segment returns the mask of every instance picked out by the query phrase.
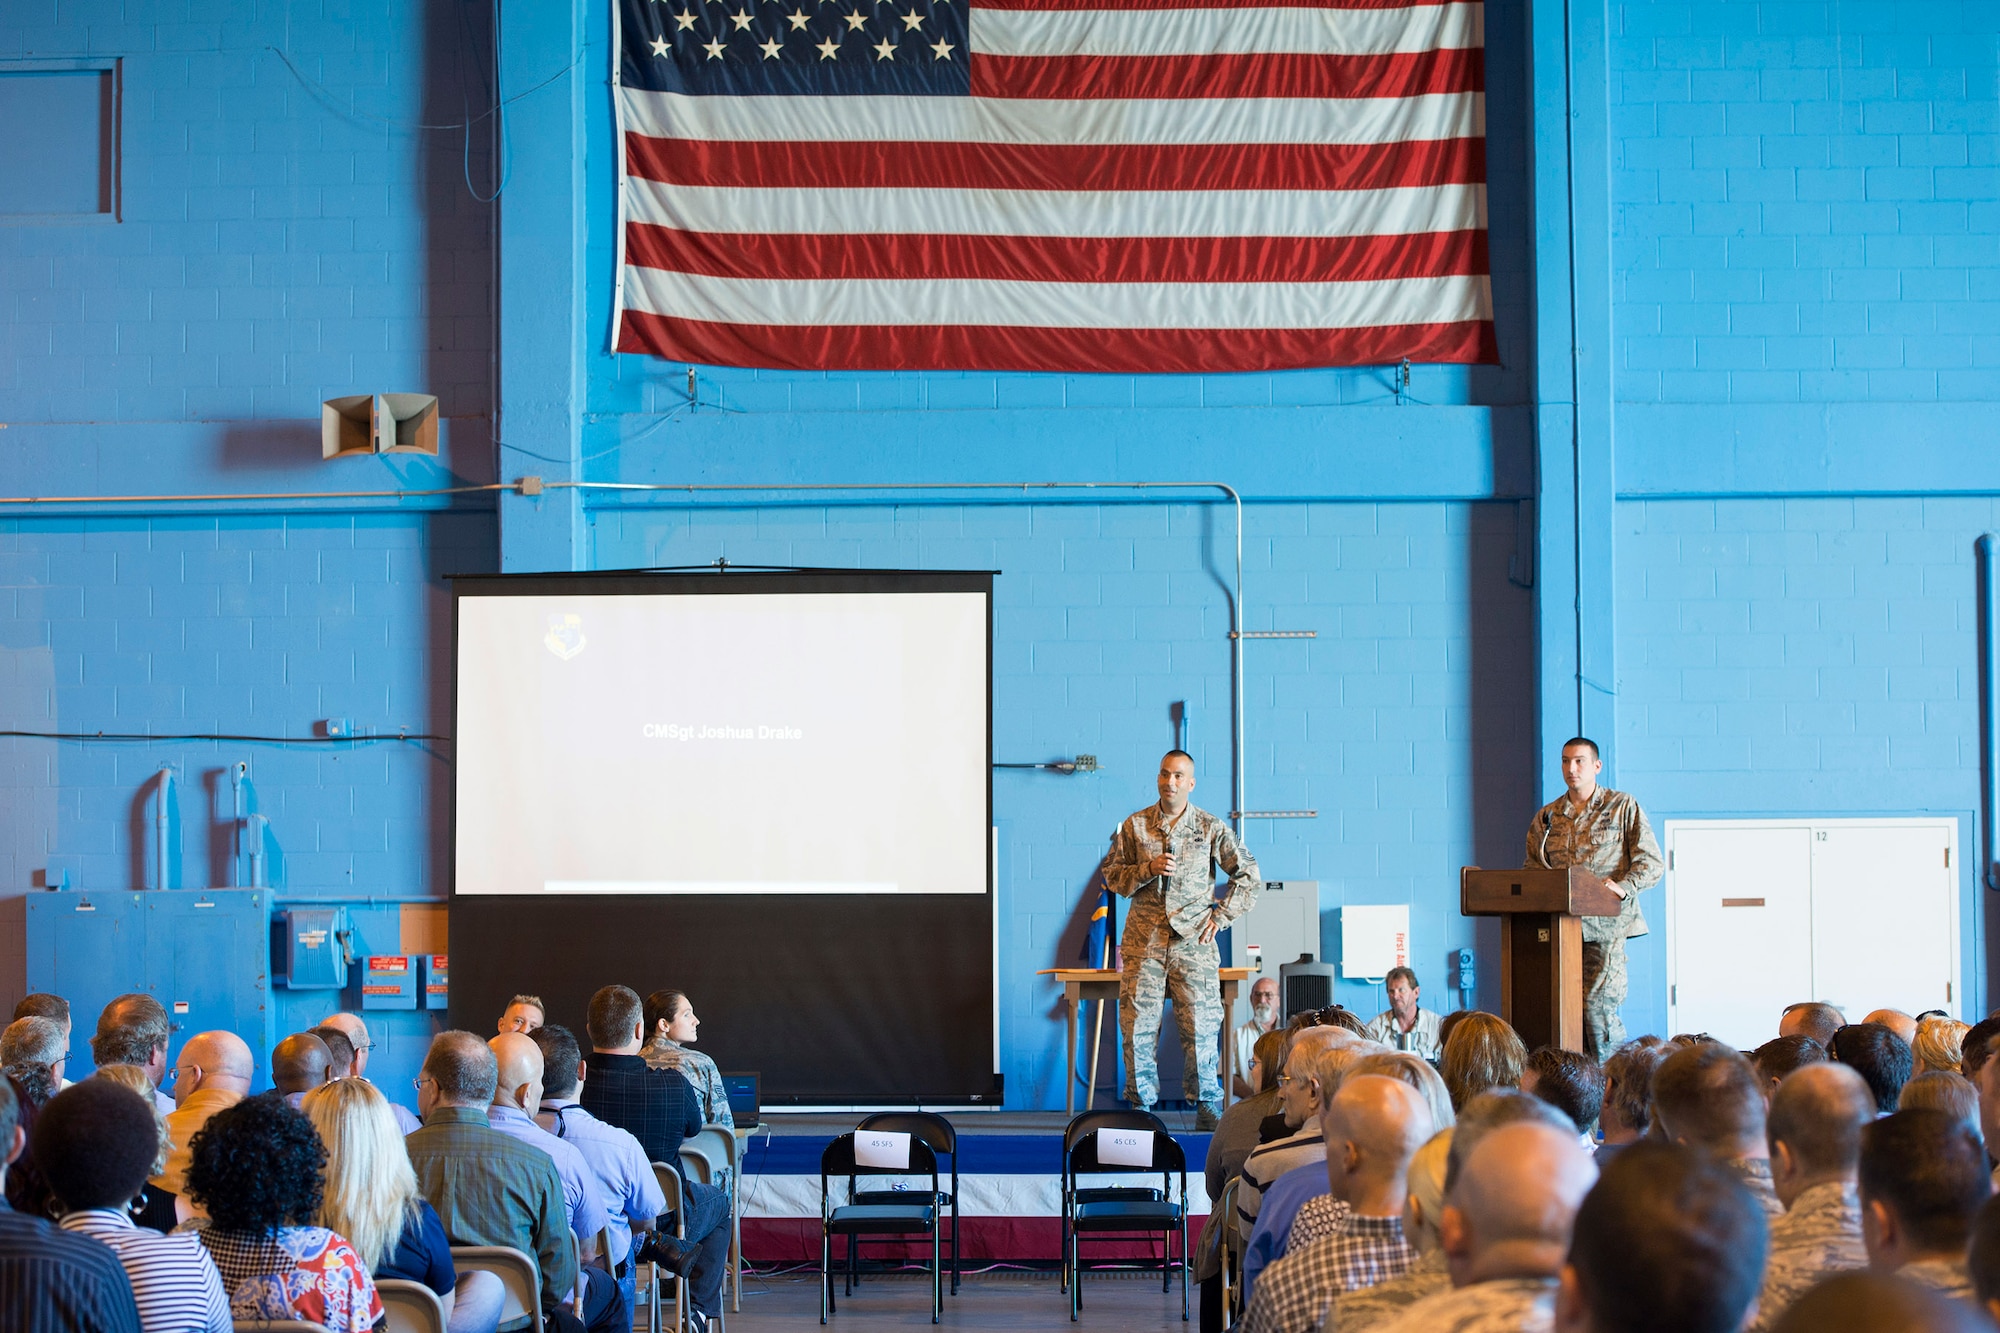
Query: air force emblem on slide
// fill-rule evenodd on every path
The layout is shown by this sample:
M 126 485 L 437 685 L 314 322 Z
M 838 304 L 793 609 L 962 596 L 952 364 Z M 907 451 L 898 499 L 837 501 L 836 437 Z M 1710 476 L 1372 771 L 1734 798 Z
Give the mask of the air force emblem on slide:
M 559 659 L 567 661 L 581 653 L 587 647 L 580 615 L 563 613 L 549 615 L 548 628 L 543 641 L 548 650 Z

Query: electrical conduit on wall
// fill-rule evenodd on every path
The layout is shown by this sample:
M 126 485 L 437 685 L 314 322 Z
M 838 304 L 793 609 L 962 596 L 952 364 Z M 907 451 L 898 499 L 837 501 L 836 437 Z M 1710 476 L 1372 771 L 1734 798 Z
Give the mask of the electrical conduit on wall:
M 1996 569 L 1996 551 L 2000 551 L 2000 536 L 1989 532 L 1975 539 L 1978 585 L 1980 702 L 1982 751 L 1982 856 L 1981 881 L 1988 889 L 2000 889 L 2000 836 L 1996 832 L 1996 822 L 2000 820 L 2000 577 L 2000 569 Z

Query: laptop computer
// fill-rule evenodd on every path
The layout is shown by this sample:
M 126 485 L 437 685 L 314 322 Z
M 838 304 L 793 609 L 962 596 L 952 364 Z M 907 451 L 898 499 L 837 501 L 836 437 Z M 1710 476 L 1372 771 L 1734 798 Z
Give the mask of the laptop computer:
M 760 1077 L 758 1072 L 733 1072 L 723 1071 L 721 1075 L 734 1123 L 738 1128 L 754 1128 L 760 1124 Z

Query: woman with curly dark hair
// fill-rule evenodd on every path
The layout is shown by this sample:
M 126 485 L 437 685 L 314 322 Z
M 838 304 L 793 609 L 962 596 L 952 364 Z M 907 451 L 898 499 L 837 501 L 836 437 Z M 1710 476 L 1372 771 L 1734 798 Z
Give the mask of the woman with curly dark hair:
M 190 1224 L 217 1264 L 236 1319 L 306 1320 L 322 1324 L 333 1333 L 366 1333 L 384 1314 L 371 1277 L 346 1239 L 313 1223 L 321 1207 L 326 1152 L 308 1117 L 270 1096 L 250 1098 L 216 1113 L 192 1139 L 186 1191 L 207 1213 L 207 1221 Z

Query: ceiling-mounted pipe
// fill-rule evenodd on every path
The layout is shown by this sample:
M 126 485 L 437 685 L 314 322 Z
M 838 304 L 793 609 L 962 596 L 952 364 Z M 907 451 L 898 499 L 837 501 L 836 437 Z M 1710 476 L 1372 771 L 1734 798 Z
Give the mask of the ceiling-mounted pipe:
M 2000 550 L 2000 537 L 1988 532 L 1975 541 L 1978 587 L 1982 784 L 1982 835 L 1981 882 L 1989 889 L 2000 889 L 2000 802 L 2000 580 L 1995 553 Z

